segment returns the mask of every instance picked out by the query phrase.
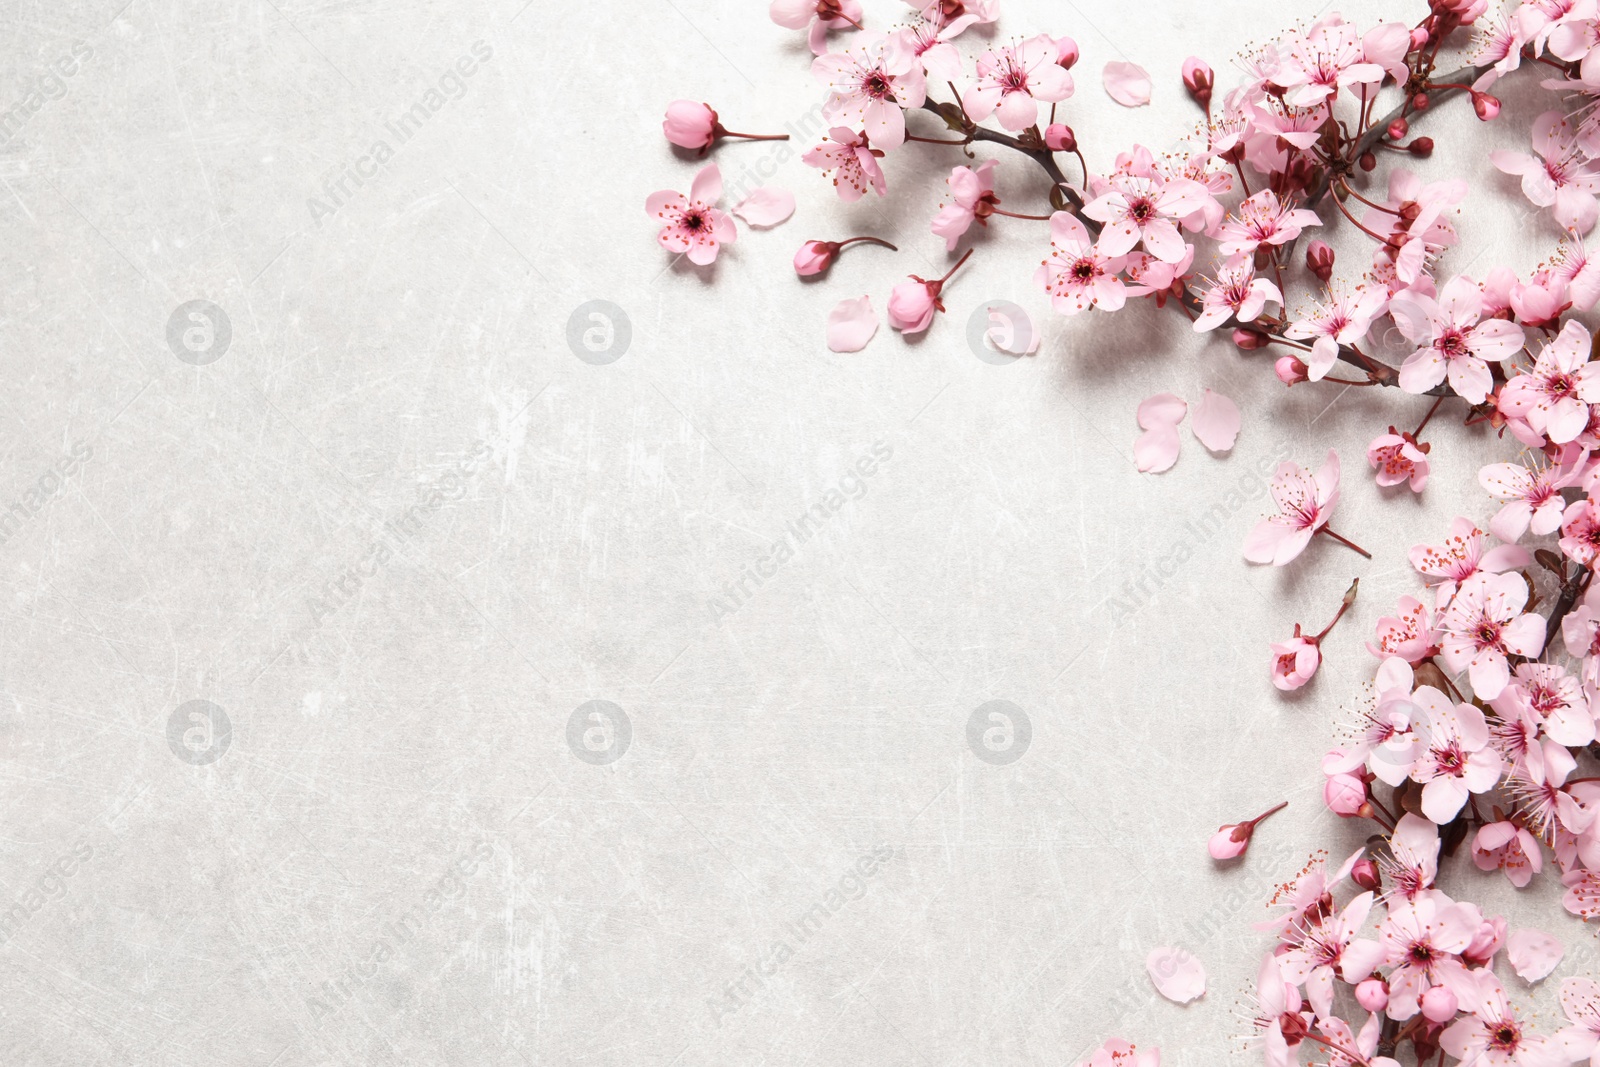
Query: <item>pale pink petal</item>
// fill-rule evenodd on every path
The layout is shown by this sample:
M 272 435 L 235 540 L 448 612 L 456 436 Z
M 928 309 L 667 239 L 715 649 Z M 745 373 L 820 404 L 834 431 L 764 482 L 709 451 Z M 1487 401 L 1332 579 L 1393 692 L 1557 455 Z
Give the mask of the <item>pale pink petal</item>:
M 1207 388 L 1191 422 L 1191 428 L 1195 436 L 1205 447 L 1214 452 L 1228 452 L 1233 446 L 1241 427 L 1241 416 L 1238 406 L 1230 399 Z
M 795 211 L 795 198 L 791 192 L 774 186 L 765 186 L 756 189 L 731 210 L 751 225 L 763 227 L 775 226 L 787 220 Z
M 834 352 L 856 352 L 865 347 L 877 330 L 879 322 L 868 295 L 859 298 L 842 300 L 830 313 L 826 330 L 828 347 Z
M 1180 443 L 1177 431 L 1174 426 L 1159 425 L 1138 436 L 1134 446 L 1134 456 L 1137 468 L 1141 471 L 1159 473 L 1171 468 L 1178 458 Z
M 722 196 L 723 186 L 719 168 L 716 163 L 709 163 L 698 172 L 693 180 L 689 196 L 689 200 L 713 206 Z
M 1507 941 L 1507 957 L 1518 976 L 1531 983 L 1539 981 L 1549 975 L 1560 962 L 1564 954 L 1563 944 L 1550 935 L 1534 929 L 1522 929 L 1511 932 Z
M 989 326 L 985 335 L 989 343 L 1002 352 L 1013 355 L 1031 355 L 1037 351 L 1040 341 L 1040 333 L 1025 310 L 1015 305 L 1002 308 L 988 308 Z
M 1142 429 L 1153 429 L 1160 426 L 1175 427 L 1182 421 L 1188 411 L 1186 401 L 1170 393 L 1161 393 L 1152 396 L 1141 402 L 1137 410 L 1137 420 Z
M 1103 82 L 1106 92 L 1118 103 L 1128 107 L 1144 106 L 1150 102 L 1152 85 L 1150 75 L 1140 66 L 1131 62 L 1111 61 L 1106 64 L 1103 71 Z
M 1157 990 L 1166 998 L 1180 1004 L 1187 1003 L 1203 995 L 1205 991 L 1206 979 L 1205 969 L 1198 959 L 1183 949 L 1162 946 L 1152 951 L 1146 961 L 1147 970 Z

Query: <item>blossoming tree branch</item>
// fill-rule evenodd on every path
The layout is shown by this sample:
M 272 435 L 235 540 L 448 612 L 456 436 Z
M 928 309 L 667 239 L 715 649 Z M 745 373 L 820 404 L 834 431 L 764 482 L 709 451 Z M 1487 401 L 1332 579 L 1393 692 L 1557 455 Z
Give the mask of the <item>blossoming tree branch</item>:
M 1371 824 L 1372 838 L 1335 866 L 1318 853 L 1272 899 L 1248 1037 L 1270 1067 L 1309 1063 L 1354 1067 L 1600 1064 L 1600 983 L 1565 977 L 1559 991 L 1564 1020 L 1537 1028 L 1516 1009 L 1503 974 L 1534 983 L 1553 973 L 1564 953 L 1559 938 L 1509 925 L 1440 881 L 1440 860 L 1466 847 L 1476 866 L 1524 888 L 1537 876 L 1560 879 L 1571 915 L 1600 919 L 1600 585 L 1590 587 L 1600 546 L 1600 359 L 1583 316 L 1600 300 L 1600 266 L 1585 250 L 1600 187 L 1600 4 L 1595 0 L 1527 0 L 1491 11 L 1488 0 L 1434 0 L 1411 20 L 1356 26 L 1331 13 L 1238 57 L 1244 81 L 1220 93 L 1212 67 L 1193 57 L 1176 73 L 1202 117 L 1183 151 L 1158 155 L 1137 144 L 1086 153 L 1066 119 L 1081 51 L 1072 39 L 1041 33 L 968 47 L 967 29 L 999 20 L 999 0 L 912 0 L 869 18 L 859 0 L 771 0 L 772 21 L 807 35 L 830 129 L 802 154 L 845 201 L 889 195 L 896 151 L 908 141 L 942 145 L 966 162 L 980 142 L 1048 175 L 1048 202 L 1018 205 L 1000 196 L 1002 161 L 953 165 L 929 227 L 955 253 L 973 226 L 1037 226 L 1042 262 L 1030 272 L 1058 314 L 1113 313 L 1140 299 L 1185 316 L 1197 333 L 1226 330 L 1240 350 L 1273 354 L 1272 370 L 1286 386 L 1388 388 L 1433 399 L 1417 426 L 1376 432 L 1364 460 L 1378 484 L 1423 492 L 1430 478 L 1426 428 L 1436 417 L 1483 425 L 1505 443 L 1507 458 L 1480 470 L 1488 529 L 1458 517 L 1436 542 L 1406 549 L 1421 587 L 1380 620 L 1367 646 L 1375 659 L 1373 694 L 1320 769 L 1329 810 Z M 1563 235 L 1544 264 L 1524 277 L 1501 265 L 1473 277 L 1449 269 L 1468 180 L 1426 173 L 1434 142 L 1422 130 L 1437 110 L 1500 121 L 1497 82 L 1515 76 L 1548 93 L 1548 107 L 1525 132 L 1526 151 L 1493 151 L 1489 159 Z M 1405 546 L 1362 545 L 1332 528 L 1342 464 L 1331 450 L 1315 469 L 1285 461 L 1271 482 L 1278 513 L 1261 521 L 1240 546 L 1250 563 L 1289 567 L 1319 535 L 1368 556 Z M 720 172 L 707 163 L 687 194 L 657 192 L 646 203 L 664 249 L 703 266 L 738 237 L 738 225 L 775 226 L 793 213 L 793 195 L 764 187 L 724 213 Z M 890 326 L 906 335 L 934 329 L 971 247 L 939 278 L 910 277 L 893 286 L 886 308 Z M 1159 472 L 1175 462 L 1188 403 L 1165 393 L 1139 405 L 1138 467 Z M 1356 598 L 1354 583 L 1318 633 L 1296 632 L 1264 655 L 1277 688 L 1298 689 L 1319 670 L 1322 641 Z M 663 129 L 673 145 L 704 155 L 728 142 L 769 136 L 731 131 L 706 103 L 671 103 Z M 861 350 L 880 326 L 870 295 L 841 299 L 823 331 L 833 351 Z M 1158 991 L 1181 1002 L 1204 994 L 1204 966 L 1180 950 L 1157 950 L 1147 965 Z M 870 233 L 805 241 L 793 258 L 797 275 L 824 275 L 838 256 L 895 247 Z M 1214 452 L 1231 449 L 1241 421 L 1234 402 L 1208 391 L 1190 419 L 1194 435 Z M 1103 90 L 1127 107 L 1149 102 L 1150 75 L 1120 60 L 1103 65 Z M 1155 1067 L 1160 1054 L 1113 1035 L 1091 1056 L 1089 1067 Z M 1219 830 L 1209 849 L 1218 862 L 1238 857 L 1277 807 Z M 992 342 L 1018 355 L 1036 350 L 1039 331 L 1013 317 L 991 327 Z M 1369 252 L 1346 266 L 1315 233 L 1349 231 Z M 1409 353 L 1387 357 L 1383 334 L 1404 338 Z

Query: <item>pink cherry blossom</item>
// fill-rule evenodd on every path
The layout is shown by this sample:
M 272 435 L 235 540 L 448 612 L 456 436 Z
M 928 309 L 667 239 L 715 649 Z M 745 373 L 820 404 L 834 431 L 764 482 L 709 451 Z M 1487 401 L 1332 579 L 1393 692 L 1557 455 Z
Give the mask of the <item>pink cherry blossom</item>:
M 1518 353 L 1525 337 L 1520 326 L 1498 318 L 1481 322 L 1481 291 L 1469 278 L 1455 277 L 1445 286 L 1438 301 L 1408 290 L 1390 301 L 1390 311 L 1404 336 L 1421 345 L 1401 366 L 1399 380 L 1402 390 L 1422 394 L 1448 379 L 1451 389 L 1474 405 L 1485 402 L 1493 381 L 1486 361 L 1502 361 Z
M 1252 256 L 1238 255 L 1229 259 L 1218 269 L 1216 280 L 1201 296 L 1202 310 L 1192 324 L 1196 332 L 1210 331 L 1234 317 L 1241 323 L 1253 322 L 1263 312 L 1268 301 L 1282 306 L 1283 298 L 1277 286 L 1268 278 L 1256 277 Z
M 1521 612 L 1528 598 L 1528 586 L 1520 575 L 1477 573 L 1463 581 L 1439 622 L 1442 658 L 1452 671 L 1467 670 L 1474 690 L 1481 699 L 1493 700 L 1509 682 L 1508 654 L 1536 658 L 1544 645 L 1544 620 L 1536 614 Z
M 1406 596 L 1399 599 L 1397 615 L 1381 617 L 1375 625 L 1376 644 L 1369 642 L 1367 646 L 1373 655 L 1381 657 L 1392 656 L 1401 657 L 1415 666 L 1436 653 L 1437 636 L 1432 627 L 1430 613 L 1427 607 L 1414 597 Z
M 1548 111 L 1534 120 L 1532 142 L 1536 155 L 1497 149 L 1490 152 L 1491 161 L 1500 171 L 1521 177 L 1522 191 L 1529 201 L 1540 207 L 1553 207 L 1555 220 L 1568 230 L 1586 234 L 1593 226 L 1600 206 L 1595 195 L 1600 189 L 1600 165 L 1578 147 L 1571 125 L 1560 111 Z
M 940 39 L 948 40 L 958 35 L 971 26 L 992 23 L 999 18 L 999 0 L 905 0 L 911 7 L 919 9 L 922 19 L 941 26 Z
M 1444 579 L 1440 592 L 1441 603 L 1449 598 L 1459 583 L 1481 571 L 1496 574 L 1530 564 L 1532 558 L 1526 551 L 1513 545 L 1504 545 L 1485 550 L 1483 533 L 1469 520 L 1459 517 L 1452 521 L 1449 536 L 1439 545 L 1417 544 L 1410 549 L 1409 558 L 1414 568 L 1425 576 Z
M 1537 536 L 1547 535 L 1560 528 L 1566 503 L 1559 491 L 1575 481 L 1577 470 L 1569 467 L 1545 466 L 1531 468 L 1518 463 L 1497 463 L 1482 467 L 1479 476 L 1480 484 L 1489 494 L 1506 503 L 1489 522 L 1490 532 L 1503 541 L 1516 543 L 1528 530 Z
M 874 146 L 888 150 L 902 145 L 906 133 L 903 109 L 920 107 L 926 97 L 923 65 L 914 56 L 891 44 L 885 35 L 870 32 L 855 35 L 846 51 L 821 55 L 812 64 L 812 73 L 830 92 L 823 111 L 828 122 L 861 129 Z
M 646 203 L 646 212 L 664 224 L 657 239 L 662 247 L 675 254 L 687 254 L 688 260 L 700 266 L 714 262 L 722 245 L 734 243 L 738 234 L 732 219 L 714 206 L 723 193 L 719 168 L 713 162 L 701 169 L 694 178 L 688 198 L 674 191 L 662 191 L 651 194 Z
M 1288 338 L 1313 341 L 1312 352 L 1304 359 L 1309 380 L 1321 381 L 1337 362 L 1340 347 L 1357 345 L 1365 339 L 1373 322 L 1383 311 L 1387 303 L 1387 294 L 1379 289 L 1358 286 L 1353 290 L 1330 290 L 1328 302 L 1315 305 L 1309 316 L 1292 320 L 1284 332 Z
M 1379 486 L 1392 486 L 1408 482 L 1411 492 L 1420 493 L 1427 483 L 1430 469 L 1425 445 L 1419 445 L 1411 434 L 1398 434 L 1391 425 L 1388 433 L 1380 435 L 1370 443 L 1367 452 L 1368 463 L 1377 473 L 1375 479 Z
M 1600 502 L 1592 496 L 1570 504 L 1563 513 L 1559 546 L 1567 557 L 1584 566 L 1591 566 L 1600 555 Z
M 1472 855 L 1475 865 L 1482 871 L 1502 870 L 1510 882 L 1519 889 L 1525 887 L 1536 873 L 1541 872 L 1543 863 L 1542 849 L 1537 840 L 1525 829 L 1509 821 L 1500 821 L 1486 824 L 1479 829 L 1472 841 Z
M 1306 926 L 1292 932 L 1293 946 L 1279 956 L 1284 979 L 1304 986 L 1308 1001 L 1320 1017 L 1331 1013 L 1335 978 L 1353 984 L 1367 978 L 1382 957 L 1378 943 L 1357 938 L 1374 903 L 1374 894 L 1367 892 L 1354 897 L 1337 916 L 1326 919 L 1319 925 Z
M 981 163 L 976 169 L 961 166 L 953 168 L 947 182 L 953 197 L 953 202 L 942 207 L 932 224 L 932 233 L 946 239 L 947 250 L 954 251 L 960 238 L 976 220 L 984 226 L 997 200 L 993 194 L 993 173 L 997 165 L 994 160 Z
M 1470 904 L 1451 902 L 1441 894 L 1421 894 L 1413 900 L 1390 900 L 1387 915 L 1379 926 L 1379 940 L 1385 961 L 1393 967 L 1388 976 L 1390 995 L 1387 1014 L 1396 1021 L 1407 1021 L 1419 1013 L 1421 996 L 1429 988 L 1440 984 L 1475 1002 L 1476 981 L 1458 957 L 1471 944 L 1479 924 L 1479 915 Z
M 1051 215 L 1051 255 L 1035 272 L 1035 282 L 1051 295 L 1053 309 L 1063 314 L 1074 315 L 1092 307 L 1107 311 L 1119 310 L 1126 301 L 1126 287 L 1117 275 L 1124 265 L 1125 257 L 1108 255 L 1091 240 L 1082 222 L 1069 212 L 1059 211 Z
M 808 45 L 816 56 L 825 52 L 825 39 L 829 29 L 859 28 L 863 15 L 860 0 L 770 0 L 769 13 L 773 22 L 788 29 L 808 29 Z
M 1218 231 L 1219 251 L 1226 255 L 1252 253 L 1261 245 L 1281 245 L 1295 239 L 1306 226 L 1321 225 L 1321 220 L 1312 209 L 1287 207 L 1270 189 L 1264 189 L 1242 202 L 1234 215 L 1229 216 Z
M 1562 983 L 1560 991 L 1560 1003 L 1570 1025 L 1557 1034 L 1557 1039 L 1563 1042 L 1570 1054 L 1576 1057 L 1591 1057 L 1600 1047 L 1600 984 L 1589 978 L 1567 978 Z
M 1432 686 L 1420 686 L 1412 698 L 1425 717 L 1428 731 L 1424 750 L 1411 770 L 1410 779 L 1423 785 L 1421 800 L 1422 812 L 1433 822 L 1443 825 L 1455 818 L 1470 794 L 1486 792 L 1498 783 L 1503 766 L 1502 757 L 1489 745 L 1490 735 L 1483 712 L 1471 704 L 1455 702 Z
M 1055 42 L 1049 36 L 1039 35 L 1011 45 L 1000 46 L 984 53 L 977 60 L 975 83 L 962 94 L 962 106 L 972 121 L 982 121 L 994 113 L 1003 128 L 1013 131 L 1024 130 L 1038 122 L 1039 102 L 1057 102 L 1070 96 L 1073 90 L 1072 76 L 1058 64 Z
M 1287 48 L 1283 63 L 1272 80 L 1290 90 L 1287 100 L 1298 107 L 1319 104 L 1334 95 L 1342 88 L 1375 85 L 1384 77 L 1384 67 L 1366 60 L 1361 39 L 1352 25 L 1333 20 L 1322 20 L 1307 33 L 1290 32 L 1287 36 Z
M 870 147 L 866 137 L 846 127 L 835 127 L 829 130 L 828 139 L 802 155 L 803 162 L 826 173 L 833 172 L 833 183 L 841 200 L 848 202 L 857 201 L 870 187 L 878 196 L 884 196 L 887 187 L 883 172 L 877 160 L 883 155 L 882 151 Z
M 1589 404 L 1600 403 L 1600 363 L 1590 363 L 1591 335 L 1576 319 L 1569 319 L 1557 337 L 1543 346 L 1533 368 L 1508 380 L 1498 399 L 1499 410 L 1511 416 L 1524 419 L 1532 429 L 1559 445 L 1574 441 L 1589 423 Z
M 1126 254 L 1142 241 L 1147 251 L 1166 262 L 1178 262 L 1188 249 L 1175 222 L 1201 209 L 1211 195 L 1199 183 L 1183 178 L 1163 180 L 1153 174 L 1144 175 L 1120 172 L 1107 179 L 1108 188 L 1084 206 L 1082 214 L 1105 224 L 1099 240 L 1101 248 L 1109 255 L 1117 256 Z
M 1281 513 L 1261 520 L 1246 539 L 1244 553 L 1247 561 L 1283 566 L 1298 556 L 1311 541 L 1312 536 L 1324 528 L 1338 499 L 1339 461 L 1336 452 L 1330 450 L 1323 466 L 1314 474 L 1308 469 L 1291 462 L 1280 463 L 1271 482 L 1271 494 Z
M 1141 1051 L 1133 1044 L 1118 1038 L 1110 1038 L 1105 1041 L 1100 1049 L 1096 1050 L 1081 1067 L 1159 1067 L 1160 1060 L 1159 1049 L 1148 1048 Z
M 1557 1067 L 1571 1061 L 1548 1038 L 1528 1033 L 1525 1026 L 1512 1010 L 1499 980 L 1491 973 L 1483 973 L 1477 984 L 1478 1003 L 1470 1015 L 1463 1017 L 1445 1030 L 1439 1037 L 1440 1048 L 1463 1062 L 1488 1067 Z
M 937 84 L 954 81 L 962 77 L 962 60 L 959 50 L 944 36 L 946 28 L 936 21 L 924 21 L 896 30 L 891 36 L 893 47 L 911 54 L 919 61 L 927 79 Z
M 1284 691 L 1291 691 L 1302 687 L 1313 677 L 1321 663 L 1320 649 L 1316 637 L 1301 636 L 1299 624 L 1295 624 L 1295 634 L 1287 641 L 1274 643 L 1270 646 L 1272 654 L 1271 678 L 1275 687 Z

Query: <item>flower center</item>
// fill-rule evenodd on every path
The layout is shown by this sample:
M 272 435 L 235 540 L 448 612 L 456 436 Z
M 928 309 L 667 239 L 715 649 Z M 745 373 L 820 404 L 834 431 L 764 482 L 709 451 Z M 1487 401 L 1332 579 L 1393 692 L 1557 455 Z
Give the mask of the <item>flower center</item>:
M 1075 279 L 1081 282 L 1087 282 L 1093 279 L 1098 272 L 1094 260 L 1087 258 L 1081 258 L 1074 263 L 1070 272 Z
M 1154 217 L 1156 213 L 1152 201 L 1144 196 L 1132 201 L 1129 206 L 1128 213 L 1136 222 L 1143 223 Z
M 882 71 L 875 69 L 866 75 L 862 83 L 862 91 L 867 95 L 875 99 L 880 100 L 892 97 L 893 91 L 888 78 Z
M 1464 336 L 1459 330 L 1452 329 L 1447 331 L 1436 341 L 1436 348 L 1446 359 L 1453 359 L 1465 355 L 1469 352 Z
M 1490 1036 L 1489 1048 L 1499 1051 L 1514 1051 L 1519 1043 L 1520 1029 L 1510 1020 L 1501 1022 L 1492 1029 Z
M 709 221 L 704 212 L 697 210 L 691 210 L 684 213 L 682 220 L 683 227 L 693 233 L 704 232 L 709 226 Z

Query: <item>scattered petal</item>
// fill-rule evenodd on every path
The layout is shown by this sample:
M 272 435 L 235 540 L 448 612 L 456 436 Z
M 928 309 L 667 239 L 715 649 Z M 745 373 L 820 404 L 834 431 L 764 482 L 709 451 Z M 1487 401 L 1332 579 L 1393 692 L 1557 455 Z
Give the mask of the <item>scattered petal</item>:
M 828 317 L 827 334 L 828 347 L 835 352 L 859 352 L 875 335 L 879 322 L 868 295 L 853 299 L 845 299 L 835 306 Z
M 1170 393 L 1160 393 L 1152 396 L 1141 402 L 1137 410 L 1137 419 L 1141 428 L 1149 430 L 1159 427 L 1175 428 L 1183 419 L 1188 411 L 1186 401 Z
M 1212 452 L 1222 453 L 1232 450 L 1241 426 L 1241 415 L 1238 407 L 1231 399 L 1206 389 L 1191 424 L 1191 428 L 1196 438 Z
M 1540 981 L 1551 973 L 1563 958 L 1564 950 L 1562 943 L 1550 935 L 1538 930 L 1522 929 L 1510 933 L 1507 942 L 1507 957 L 1518 976 L 1531 983 Z
M 988 342 L 998 351 L 1017 356 L 1034 354 L 1039 347 L 1040 333 L 1025 310 L 1016 305 L 1007 304 L 988 308 L 989 326 L 985 335 Z
M 732 212 L 753 226 L 768 227 L 777 225 L 787 220 L 795 211 L 795 199 L 793 194 L 787 190 L 773 186 L 765 186 L 755 189 L 752 193 L 733 208 Z
M 1118 103 L 1128 107 L 1144 106 L 1150 102 L 1152 85 L 1150 75 L 1140 66 L 1131 62 L 1111 61 L 1106 64 L 1103 71 L 1103 83 L 1108 94 Z
M 1183 949 L 1162 946 L 1152 951 L 1146 961 L 1147 970 L 1158 992 L 1169 1000 L 1180 1004 L 1187 1003 L 1203 995 L 1205 991 L 1206 978 L 1205 969 L 1198 959 Z
M 1159 425 L 1138 436 L 1134 446 L 1134 455 L 1137 468 L 1142 472 L 1160 473 L 1172 467 L 1178 457 L 1180 445 L 1178 433 L 1174 426 Z

